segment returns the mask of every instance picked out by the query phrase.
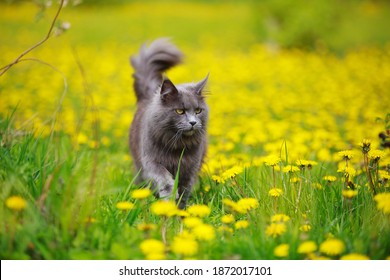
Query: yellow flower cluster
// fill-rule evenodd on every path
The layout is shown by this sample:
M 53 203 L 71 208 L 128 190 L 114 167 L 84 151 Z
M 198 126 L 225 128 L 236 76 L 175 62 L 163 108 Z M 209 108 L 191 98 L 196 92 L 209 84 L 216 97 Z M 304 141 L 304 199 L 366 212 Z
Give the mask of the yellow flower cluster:
M 206 205 L 202 205 L 196 204 L 194 205 L 190 205 L 192 206 L 188 207 L 187 212 L 191 215 L 199 217 L 204 217 L 208 216 L 211 212 L 211 209 Z
M 390 214 L 390 193 L 379 193 L 381 194 L 377 194 L 374 198 L 377 203 L 377 208 L 382 211 L 382 212 L 386 214 Z
M 266 229 L 266 235 L 268 236 L 275 237 L 279 236 L 283 234 L 287 231 L 287 227 L 285 223 L 271 223 Z
M 266 231 L 266 235 L 274 238 L 284 234 L 287 230 L 287 228 L 286 221 L 287 223 L 290 219 L 291 218 L 287 215 L 283 214 L 276 214 L 271 217 L 271 223 L 267 226 Z
M 172 201 L 171 201 L 160 200 L 155 202 L 151 205 L 150 209 L 152 213 L 159 216 L 163 216 L 170 217 L 175 215 L 178 213 L 178 209 L 175 203 Z
M 259 205 L 259 203 L 257 199 L 253 198 L 242 198 L 240 199 L 236 202 L 226 198 L 221 202 L 228 208 L 228 210 L 239 213 L 244 214 L 253 209 L 256 209 Z
M 199 246 L 198 242 L 211 241 L 215 239 L 216 235 L 215 228 L 211 225 L 206 223 L 201 219 L 210 215 L 211 209 L 206 205 L 202 205 L 196 204 L 188 207 L 188 208 L 185 212 L 189 214 L 183 220 L 183 224 L 187 229 L 178 234 L 174 237 L 171 245 L 171 249 L 173 253 L 180 256 L 187 257 L 191 257 L 195 255 L 199 250 Z
M 192 235 L 187 232 L 184 232 L 174 237 L 171 247 L 172 250 L 175 254 L 184 256 L 185 257 L 189 257 L 193 256 L 198 252 L 199 248 L 198 242 L 196 240 L 193 235 Z
M 223 56 L 211 55 L 217 51 L 206 42 L 201 49 L 181 46 L 188 54 L 186 66 L 173 69 L 170 75 L 174 81 L 183 82 L 204 76 L 205 66 L 212 74 L 208 102 L 211 109 L 209 135 L 211 139 L 207 160 L 203 170 L 221 181 L 227 180 L 242 173 L 244 166 L 257 164 L 262 154 L 279 155 L 284 142 L 292 162 L 304 158 L 314 158 L 318 161 L 334 161 L 331 151 L 346 147 L 355 139 L 376 139 L 382 125 L 374 121 L 387 113 L 390 96 L 386 94 L 390 60 L 387 50 L 367 49 L 350 53 L 343 59 L 330 54 L 315 54 L 282 50 L 275 54 L 262 45 L 253 45 L 244 51 L 226 49 Z M 66 78 L 66 86 L 64 90 L 63 76 L 46 67 L 25 67 L 18 65 L 18 71 L 11 71 L 2 77 L 2 85 L 6 94 L 1 94 L 0 114 L 5 117 L 13 108 L 18 107 L 14 124 L 19 129 L 33 127 L 37 133 L 49 134 L 52 128 L 50 120 L 56 108 L 61 105 L 61 116 L 54 125 L 54 129 L 70 135 L 76 144 L 93 147 L 108 146 L 126 138 L 129 125 L 134 115 L 135 97 L 131 90 L 131 68 L 124 64 L 131 53 L 136 53 L 141 42 L 128 47 L 113 43 L 107 48 L 99 49 L 78 46 L 79 57 L 89 76 L 89 82 L 93 84 L 93 108 L 99 110 L 100 139 L 94 139 L 90 130 L 96 119 L 91 103 L 86 103 L 83 96 L 82 77 L 78 72 L 71 53 L 54 47 L 36 50 L 36 55 L 56 66 Z M 0 48 L 0 60 L 5 61 L 15 51 L 3 44 Z M 262 160 L 268 165 L 277 167 L 281 156 L 271 156 Z M 353 152 L 346 150 L 340 153 L 341 158 L 353 159 Z M 249 156 L 246 151 L 260 148 L 264 152 Z M 85 114 L 79 111 L 80 103 L 85 105 Z M 371 140 L 371 147 L 378 146 L 378 140 Z M 324 78 L 322 83 L 317 82 L 318 76 Z M 383 156 L 372 151 L 371 156 Z M 366 69 L 364 76 L 359 69 Z M 20 77 L 34 77 L 34 79 L 25 79 Z M 299 161 L 307 166 L 311 163 Z M 339 119 L 346 120 L 340 125 Z M 81 122 L 85 124 L 79 130 Z M 346 110 L 345 103 L 350 104 Z

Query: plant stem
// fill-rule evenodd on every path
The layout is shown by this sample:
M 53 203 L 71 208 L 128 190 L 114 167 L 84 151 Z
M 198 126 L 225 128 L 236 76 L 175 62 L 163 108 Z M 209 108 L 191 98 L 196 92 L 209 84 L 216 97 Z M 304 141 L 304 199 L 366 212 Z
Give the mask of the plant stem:
M 373 182 L 371 173 L 369 169 L 368 158 L 367 154 L 365 152 L 364 157 L 364 163 L 366 171 L 368 182 L 371 189 L 374 193 L 375 195 L 376 193 L 375 187 Z
M 60 3 L 59 7 L 52 21 L 49 29 L 45 37 L 40 41 L 32 46 L 22 53 L 12 62 L 5 66 L 1 68 L 0 69 L 0 76 L 1 76 L 8 71 L 11 67 L 20 62 L 22 58 L 36 48 L 40 46 L 46 42 L 50 37 L 53 30 L 56 22 L 61 11 L 64 5 L 65 0 L 61 0 Z

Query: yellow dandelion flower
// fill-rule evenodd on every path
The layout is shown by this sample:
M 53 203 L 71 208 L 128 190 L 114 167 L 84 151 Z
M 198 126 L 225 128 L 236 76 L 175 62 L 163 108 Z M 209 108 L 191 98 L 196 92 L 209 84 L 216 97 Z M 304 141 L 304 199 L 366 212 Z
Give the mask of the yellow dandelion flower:
M 146 239 L 141 242 L 139 246 L 140 248 L 140 249 L 144 255 L 157 254 L 163 254 L 165 250 L 165 246 L 163 242 L 159 240 L 155 239 Z
M 234 207 L 235 203 L 236 204 L 233 200 L 226 198 L 225 197 L 222 201 L 222 203 L 226 206 L 230 207 Z
M 143 231 L 151 231 L 156 229 L 157 227 L 158 226 L 154 224 L 142 223 L 143 224 L 138 224 L 137 227 L 138 230 Z
M 176 254 L 181 255 L 188 257 L 197 254 L 199 248 L 198 244 L 196 240 L 192 238 L 187 238 L 180 235 L 174 237 L 171 247 L 172 252 Z
M 343 242 L 341 240 L 332 238 L 333 239 L 329 239 L 320 244 L 320 252 L 327 254 L 329 256 L 334 256 L 339 255 L 344 252 L 345 248 L 345 246 Z
M 340 258 L 340 260 L 369 260 L 369 257 L 365 255 L 357 253 L 352 253 L 345 255 Z
M 309 254 L 315 252 L 317 249 L 318 248 L 316 243 L 313 241 L 303 241 L 298 247 L 297 252 L 301 254 Z
M 390 175 L 387 171 L 383 170 L 379 170 L 378 173 L 380 178 L 384 180 L 390 180 Z
M 193 233 L 186 229 L 182 230 L 177 236 L 177 237 L 185 239 L 194 239 L 195 241 L 195 235 Z
M 131 197 L 134 199 L 144 199 L 148 197 L 152 194 L 151 190 L 147 188 L 143 188 L 141 189 L 135 190 L 131 193 Z
M 203 224 L 203 222 L 200 218 L 196 217 L 188 217 L 183 220 L 183 224 L 188 228 L 193 228 L 198 226 L 202 224 Z
M 235 223 L 234 225 L 235 229 L 244 229 L 248 227 L 249 226 L 249 222 L 246 220 L 240 220 L 236 222 Z
M 282 244 L 281 244 L 276 247 L 275 247 L 274 251 L 274 255 L 277 257 L 284 258 L 282 257 L 287 257 L 289 253 L 289 246 L 290 248 L 289 244 L 284 244 L 286 243 Z
M 127 211 L 125 210 L 130 210 L 134 208 L 134 204 L 130 202 L 126 201 L 121 201 L 116 204 L 116 208 L 120 210 Z
M 282 172 L 287 173 L 299 172 L 300 171 L 299 167 L 298 167 L 294 165 L 286 165 L 288 166 L 284 166 L 282 169 Z
M 353 158 L 355 154 L 355 152 L 351 150 L 344 150 L 339 152 L 338 151 L 338 156 L 345 160 L 349 160 Z
M 170 201 L 160 200 L 155 202 L 151 205 L 150 209 L 153 214 L 160 216 L 164 216 L 169 217 L 174 216 L 177 212 L 178 209 L 177 208 L 176 204 L 172 201 Z
M 225 224 L 230 224 L 234 222 L 235 221 L 235 217 L 231 214 L 228 214 L 221 217 L 221 222 Z
M 203 187 L 203 189 L 206 193 L 210 191 L 211 187 L 210 185 L 207 185 Z
M 149 253 L 151 254 L 147 254 L 145 258 L 147 260 L 164 260 L 166 259 L 166 255 L 162 253 Z
M 192 229 L 192 232 L 198 240 L 206 241 L 210 241 L 214 239 L 215 239 L 215 230 L 211 225 L 205 224 L 200 224 Z
M 281 222 L 286 222 L 290 220 L 290 217 L 284 214 L 276 214 L 271 217 L 271 222 L 276 222 L 274 223 Z
M 184 217 L 182 218 L 186 217 L 189 217 L 190 215 L 187 211 L 179 209 L 175 212 L 175 215 L 179 217 Z
M 78 144 L 84 144 L 88 143 L 88 139 L 87 135 L 84 134 L 84 133 L 80 133 L 77 135 L 77 139 L 76 140 Z
M 221 176 L 217 175 L 212 175 L 212 180 L 218 183 L 223 183 L 221 184 L 225 183 L 225 178 L 224 180 Z
M 358 195 L 358 190 L 346 189 L 348 190 L 342 190 L 342 193 L 343 197 L 351 199 L 352 198 Z
M 373 160 L 377 161 L 384 157 L 386 156 L 384 155 L 386 155 L 384 151 L 380 150 L 373 150 L 369 152 L 368 157 Z
M 283 190 L 279 188 L 273 187 L 275 188 L 271 188 L 268 193 L 271 197 L 278 197 L 282 195 L 283 195 Z
M 228 169 L 222 173 L 221 177 L 225 180 L 233 178 L 237 175 L 243 172 L 243 167 L 239 166 L 235 166 L 229 169 Z
M 341 168 L 336 171 L 339 173 L 344 173 L 345 176 L 354 177 L 356 174 L 356 169 L 354 167 L 350 166 L 349 167 Z
M 390 165 L 390 154 L 388 153 L 385 157 L 381 159 L 381 165 L 385 167 L 386 166 Z
M 27 204 L 26 200 L 19 196 L 10 196 L 5 202 L 6 207 L 12 210 L 19 211 L 20 211 L 26 208 Z
M 199 217 L 204 217 L 208 216 L 211 212 L 211 209 L 206 205 L 201 205 L 197 204 L 195 205 L 190 205 L 192 206 L 188 207 L 187 212 L 191 215 Z
M 223 199 L 222 201 L 224 205 L 228 207 L 231 210 L 239 213 L 244 214 L 247 212 L 244 208 L 237 203 L 229 199 Z
M 264 161 L 265 165 L 270 166 L 274 166 L 278 165 L 281 160 L 281 158 L 277 156 L 273 155 L 268 155 L 270 156 L 267 156 L 263 158 L 263 163 Z
M 300 182 L 300 178 L 295 176 L 291 178 L 290 179 L 290 183 L 296 183 Z
M 266 234 L 267 236 L 276 237 L 281 235 L 286 232 L 287 228 L 285 224 L 283 223 L 271 223 L 266 229 Z
M 300 167 L 301 168 L 306 168 L 306 166 L 309 170 L 310 169 L 314 166 L 317 165 L 317 162 L 310 160 L 305 160 L 301 159 L 296 161 L 296 165 Z
M 304 224 L 306 225 L 303 225 L 298 229 L 303 232 L 307 232 L 311 230 L 311 226 L 308 224 Z
M 329 183 L 334 182 L 338 179 L 337 178 L 336 176 L 326 175 L 328 176 L 324 176 L 323 179 Z
M 376 195 L 375 195 L 374 199 L 377 203 L 377 209 L 382 211 L 385 214 L 390 214 L 390 193 L 380 193 Z
M 259 204 L 258 200 L 254 198 L 241 198 L 241 199 L 237 201 L 238 206 L 242 207 L 243 209 L 247 211 L 249 210 L 258 208 Z

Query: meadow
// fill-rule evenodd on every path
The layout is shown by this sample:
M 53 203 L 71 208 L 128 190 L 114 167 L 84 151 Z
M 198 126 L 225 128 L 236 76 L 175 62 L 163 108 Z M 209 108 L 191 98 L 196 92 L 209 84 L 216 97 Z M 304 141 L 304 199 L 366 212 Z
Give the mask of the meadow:
M 334 51 L 319 43 L 311 50 L 259 40 L 257 19 L 253 15 L 253 7 L 246 2 L 211 3 L 186 1 L 174 4 L 170 2 L 136 1 L 126 5 L 65 7 L 61 12 L 55 35 L 0 77 L 0 259 L 319 259 L 390 259 L 390 45 L 370 44 Z M 128 129 L 135 111 L 135 105 L 129 56 L 137 53 L 141 44 L 161 36 L 168 37 L 186 54 L 185 63 L 167 73 L 174 83 L 200 80 L 210 72 L 207 100 L 210 110 L 208 154 L 187 209 L 179 211 L 173 201 L 159 201 L 142 185 L 135 184 L 136 175 L 128 148 Z M 45 10 L 36 22 L 37 8 L 31 3 L 5 5 L 0 5 L 0 67 L 4 66 L 42 38 L 47 31 L 57 6 Z M 359 11 L 378 12 L 380 3 L 366 1 Z

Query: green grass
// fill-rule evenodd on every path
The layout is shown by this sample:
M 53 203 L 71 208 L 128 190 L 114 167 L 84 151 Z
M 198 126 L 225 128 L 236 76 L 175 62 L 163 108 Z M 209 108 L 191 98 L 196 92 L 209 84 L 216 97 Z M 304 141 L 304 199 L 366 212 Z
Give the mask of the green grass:
M 27 208 L 19 214 L 1 205 L 0 214 L 2 218 L 1 237 L 1 259 L 139 259 L 144 257 L 137 247 L 143 239 L 151 237 L 161 239 L 161 233 L 159 229 L 146 234 L 136 229 L 136 224 L 145 221 L 159 225 L 163 219 L 151 214 L 148 206 L 155 200 L 151 198 L 144 202 L 136 202 L 136 208 L 128 212 L 123 212 L 114 207 L 117 202 L 129 199 L 129 192 L 138 187 L 132 182 L 133 176 L 129 162 L 124 162 L 110 149 L 93 149 L 83 146 L 76 150 L 67 136 L 60 133 L 52 133 L 48 138 L 35 137 L 31 134 L 12 129 L 12 116 L 1 121 L 1 145 L 0 149 L 1 165 L 1 201 L 14 194 L 22 195 L 28 202 Z M 215 241 L 203 243 L 197 257 L 203 259 L 223 259 L 230 258 L 253 259 L 274 259 L 273 250 L 278 243 L 290 243 L 290 259 L 302 258 L 295 250 L 303 240 L 313 240 L 319 244 L 331 233 L 336 237 L 346 241 L 346 251 L 366 254 L 375 259 L 384 259 L 390 253 L 389 222 L 377 209 L 367 188 L 352 200 L 343 199 L 338 185 L 326 186 L 322 180 L 323 174 L 330 172 L 333 167 L 325 166 L 316 167 L 300 175 L 303 181 L 301 197 L 298 206 L 296 200 L 298 187 L 289 182 L 289 175 L 276 173 L 277 183 L 285 189 L 285 195 L 276 200 L 267 195 L 272 175 L 269 166 L 247 168 L 242 174 L 224 184 L 215 184 L 206 176 L 202 177 L 189 204 L 207 204 L 213 211 L 204 221 L 216 227 L 221 226 L 220 217 L 228 211 L 221 201 L 225 198 L 236 200 L 242 197 L 256 197 L 260 203 L 259 207 L 248 214 L 237 215 L 237 219 L 248 219 L 251 227 L 229 233 L 216 233 L 219 237 Z M 292 218 L 287 223 L 287 233 L 278 238 L 266 237 L 265 230 L 271 215 L 276 212 L 288 214 Z M 180 218 L 173 217 L 168 219 L 167 242 L 180 232 Z M 307 233 L 299 231 L 299 226 L 305 223 L 306 218 L 313 229 Z M 318 182 L 325 186 L 323 190 L 315 189 L 312 185 Z M 203 187 L 210 184 L 212 188 L 207 193 Z M 181 258 L 169 252 L 169 258 Z M 93 223 L 88 222 L 90 218 L 96 219 Z M 302 214 L 308 215 L 304 220 Z

